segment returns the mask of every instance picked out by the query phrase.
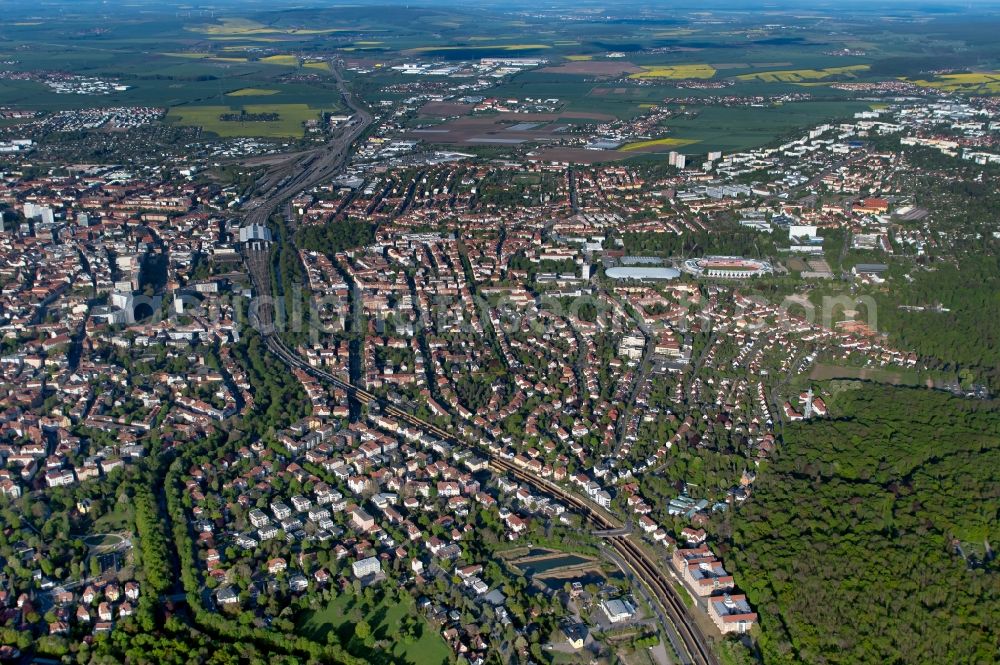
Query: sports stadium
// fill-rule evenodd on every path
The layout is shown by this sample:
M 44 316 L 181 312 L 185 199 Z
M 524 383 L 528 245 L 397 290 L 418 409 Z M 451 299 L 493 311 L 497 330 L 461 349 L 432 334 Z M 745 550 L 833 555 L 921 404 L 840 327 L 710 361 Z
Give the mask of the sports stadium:
M 773 273 L 773 269 L 770 263 L 760 260 L 729 256 L 708 256 L 708 257 L 688 259 L 683 264 L 684 271 L 696 276 L 733 279 L 747 279 Z

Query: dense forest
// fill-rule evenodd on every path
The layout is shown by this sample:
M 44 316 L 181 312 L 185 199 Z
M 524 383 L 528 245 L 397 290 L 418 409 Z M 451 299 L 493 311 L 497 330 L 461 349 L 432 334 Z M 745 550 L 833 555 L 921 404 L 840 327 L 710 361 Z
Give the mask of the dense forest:
M 933 239 L 924 249 L 926 253 L 903 261 L 894 258 L 890 285 L 874 294 L 878 305 L 879 329 L 889 332 L 892 342 L 908 350 L 916 350 L 931 366 L 970 375 L 978 381 L 987 383 L 995 394 L 1000 388 L 1000 340 L 996 325 L 1000 318 L 1000 238 L 996 233 L 996 221 L 1000 212 L 1000 191 L 994 184 L 1000 176 L 1000 168 L 957 161 L 931 149 L 907 149 L 904 160 L 916 168 L 903 170 L 900 186 L 914 193 L 914 203 L 932 212 L 934 223 L 927 229 Z M 920 232 L 926 220 L 901 223 L 907 230 Z M 922 311 L 899 309 L 899 305 L 930 308 Z M 901 244 L 904 253 L 912 250 Z
M 990 548 L 998 540 L 1000 495 L 996 460 L 1000 458 L 1000 405 L 961 399 L 938 392 L 851 383 L 832 400 L 831 413 L 845 416 L 786 426 L 783 447 L 759 475 L 753 500 L 739 512 L 726 561 L 761 616 L 760 655 L 767 665 L 790 663 L 996 663 L 1000 636 L 997 620 L 1000 574 Z
M 994 391 L 1000 388 L 1000 305 L 1000 258 L 993 256 L 970 256 L 962 260 L 960 267 L 950 263 L 937 264 L 930 271 L 916 271 L 911 282 L 900 282 L 893 293 L 877 296 L 880 327 L 892 331 L 891 335 L 904 349 L 913 349 L 930 360 L 931 365 L 953 370 L 969 369 L 976 376 L 987 382 Z M 943 310 L 908 311 L 897 308 L 896 303 L 928 307 L 943 306 Z

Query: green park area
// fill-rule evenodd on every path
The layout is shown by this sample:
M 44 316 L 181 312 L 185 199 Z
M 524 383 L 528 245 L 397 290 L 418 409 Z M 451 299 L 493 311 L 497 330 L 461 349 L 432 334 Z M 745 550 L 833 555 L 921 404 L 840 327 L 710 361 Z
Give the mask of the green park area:
M 373 604 L 369 604 L 361 597 L 345 593 L 336 597 L 322 609 L 307 611 L 300 618 L 297 625 L 298 632 L 320 643 L 327 643 L 331 632 L 350 653 L 363 657 L 370 662 L 397 665 L 442 665 L 449 662 L 450 650 L 435 629 L 419 615 L 413 599 L 407 595 L 398 601 L 389 593 Z

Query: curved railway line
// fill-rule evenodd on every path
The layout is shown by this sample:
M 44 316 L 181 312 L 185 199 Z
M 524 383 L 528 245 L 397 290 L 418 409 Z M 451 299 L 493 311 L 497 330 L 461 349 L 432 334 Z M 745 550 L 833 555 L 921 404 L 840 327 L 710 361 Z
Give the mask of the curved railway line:
M 695 665 L 718 665 L 718 661 L 703 632 L 695 622 L 680 597 L 662 571 L 657 569 L 648 552 L 631 540 L 629 534 L 609 536 L 605 540 L 630 570 L 633 576 L 645 584 L 676 631 L 681 643 L 677 647 L 683 662 Z M 420 419 L 364 389 L 354 385 L 336 375 L 309 365 L 272 333 L 265 336 L 267 347 L 286 364 L 300 369 L 343 390 L 363 404 L 378 404 L 385 413 L 452 444 L 467 447 L 471 445 L 439 427 Z M 536 490 L 558 499 L 580 514 L 597 529 L 608 530 L 620 529 L 622 524 L 580 497 L 553 482 L 530 474 L 513 463 L 488 450 L 483 446 L 478 447 L 489 457 L 490 463 L 496 470 L 510 474 Z
M 273 176 L 262 179 L 264 191 L 247 205 L 246 223 L 264 224 L 281 204 L 305 188 L 337 174 L 346 162 L 352 145 L 373 121 L 371 114 L 350 96 L 339 73 L 334 71 L 346 104 L 356 112 L 357 118 L 350 131 L 330 144 L 328 152 L 311 153 L 303 158 L 293 160 L 289 170 L 276 185 Z M 671 639 L 684 665 L 719 665 L 705 636 L 670 583 L 658 569 L 652 556 L 624 533 L 604 538 L 616 555 L 647 588 L 679 639 L 679 643 Z M 274 331 L 274 307 L 265 305 L 251 310 L 250 322 L 263 336 L 268 349 L 290 368 L 298 368 L 345 391 L 353 399 L 364 404 L 377 404 L 387 414 L 450 443 L 461 446 L 472 445 L 441 428 L 420 419 L 342 377 L 312 366 L 287 347 Z M 510 461 L 479 445 L 495 470 L 510 474 L 535 489 L 556 498 L 577 512 L 598 530 L 621 530 L 623 525 L 619 521 L 582 498 L 549 480 L 531 475 Z M 271 296 L 270 247 L 266 242 L 251 242 L 244 247 L 244 258 L 258 296 Z

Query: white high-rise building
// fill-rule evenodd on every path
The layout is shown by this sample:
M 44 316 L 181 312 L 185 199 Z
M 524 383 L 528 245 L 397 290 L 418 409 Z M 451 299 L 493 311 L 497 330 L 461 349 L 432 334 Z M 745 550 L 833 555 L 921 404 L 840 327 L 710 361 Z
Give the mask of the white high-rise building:
M 52 209 L 46 206 L 41 206 L 30 202 L 24 203 L 23 211 L 25 218 L 38 220 L 46 224 L 54 224 L 54 213 Z
M 359 579 L 372 575 L 377 574 L 381 572 L 381 564 L 379 559 L 375 556 L 362 559 L 357 561 L 352 564 L 352 571 L 355 577 Z

